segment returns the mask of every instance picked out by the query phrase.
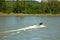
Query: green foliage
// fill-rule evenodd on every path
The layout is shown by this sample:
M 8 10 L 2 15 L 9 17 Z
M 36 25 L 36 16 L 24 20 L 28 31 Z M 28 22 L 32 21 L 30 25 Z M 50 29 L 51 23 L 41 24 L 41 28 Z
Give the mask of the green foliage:
M 12 12 L 15 13 L 22 13 L 27 14 L 25 13 L 30 14 L 32 13 L 33 14 L 37 13 L 35 14 L 39 13 L 37 14 L 44 13 L 50 13 L 55 14 L 60 13 L 60 2 L 58 1 L 45 2 L 41 2 L 31 1 L 18 1 L 20 0 L 14 1 L 10 1 L 0 0 L 0 12 L 8 13 L 8 14 Z
M 15 6 L 13 10 L 14 13 L 22 13 L 22 12 L 25 8 L 23 1 L 16 1 L 15 5 L 14 3 Z
M 0 0 L 0 11 L 1 13 L 4 9 L 5 4 L 5 0 Z

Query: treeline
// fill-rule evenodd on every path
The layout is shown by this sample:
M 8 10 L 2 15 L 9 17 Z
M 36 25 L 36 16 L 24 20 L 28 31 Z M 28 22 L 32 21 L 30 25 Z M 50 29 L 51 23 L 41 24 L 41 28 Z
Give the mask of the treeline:
M 41 2 L 31 1 L 17 1 L 19 0 L 15 1 L 8 1 L 0 0 L 0 12 L 5 13 L 9 13 L 7 14 L 14 13 L 22 13 L 27 14 L 25 13 L 30 14 L 32 14 L 30 13 L 35 14 L 48 13 L 50 13 L 55 14 L 60 13 L 60 2 L 58 1 L 45 2 Z

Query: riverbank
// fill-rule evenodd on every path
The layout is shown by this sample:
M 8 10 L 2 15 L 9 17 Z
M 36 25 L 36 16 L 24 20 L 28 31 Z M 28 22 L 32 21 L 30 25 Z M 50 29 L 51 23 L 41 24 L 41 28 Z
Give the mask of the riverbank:
M 0 16 L 60 16 L 60 14 L 21 14 L 23 13 L 19 14 L 15 13 L 17 14 L 0 14 Z

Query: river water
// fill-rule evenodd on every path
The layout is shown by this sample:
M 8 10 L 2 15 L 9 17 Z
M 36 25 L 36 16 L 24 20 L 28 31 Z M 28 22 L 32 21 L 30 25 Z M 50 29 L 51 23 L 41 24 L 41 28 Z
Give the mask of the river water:
M 18 16 L 20 17 L 16 16 L 11 16 L 13 17 L 0 17 L 0 35 L 0 40 L 60 40 L 60 17 L 58 16 L 51 16 L 53 17 L 47 16 L 42 17 L 44 16 Z M 5 33 L 1 33 L 2 32 L 9 31 L 10 30 L 14 30 L 18 29 L 23 28 L 34 25 L 37 25 L 41 22 L 43 22 L 46 27 L 37 29 L 32 29 L 18 32 Z

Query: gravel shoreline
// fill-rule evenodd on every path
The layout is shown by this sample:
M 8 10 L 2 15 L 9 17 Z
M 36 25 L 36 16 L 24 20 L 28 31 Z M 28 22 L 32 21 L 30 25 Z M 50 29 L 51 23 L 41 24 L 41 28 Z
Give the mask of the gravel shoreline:
M 0 14 L 0 16 L 60 16 L 60 14 Z

